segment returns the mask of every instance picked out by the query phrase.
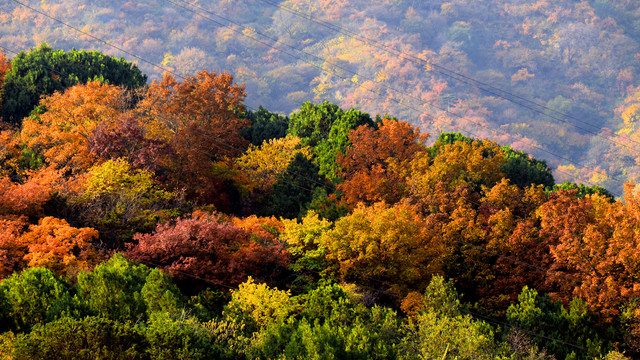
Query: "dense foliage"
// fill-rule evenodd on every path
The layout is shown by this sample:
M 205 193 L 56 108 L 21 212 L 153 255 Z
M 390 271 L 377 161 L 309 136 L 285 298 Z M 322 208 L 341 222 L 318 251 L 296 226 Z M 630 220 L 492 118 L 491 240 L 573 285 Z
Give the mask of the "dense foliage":
M 640 4 L 633 0 L 538 0 L 534 1 L 510 0 L 473 1 L 467 0 L 400 0 L 362 1 L 293 0 L 223 1 L 204 3 L 149 0 L 143 3 L 125 0 L 102 1 L 49 0 L 27 4 L 80 30 L 83 34 L 11 0 L 0 5 L 0 45 L 17 52 L 39 47 L 44 41 L 55 48 L 97 49 L 133 61 L 154 80 L 161 80 L 166 68 L 181 76 L 195 76 L 199 70 L 230 71 L 246 86 L 249 106 L 265 105 L 269 110 L 289 114 L 305 101 L 334 103 L 343 108 L 356 108 L 369 113 L 391 113 L 431 133 L 459 131 L 480 138 L 486 138 L 546 158 L 559 180 L 581 182 L 603 186 L 620 196 L 624 180 L 637 181 L 640 176 L 634 165 L 639 153 L 637 121 L 633 115 L 637 106 L 640 48 Z M 94 55 L 77 53 L 81 63 L 39 63 L 40 88 L 48 93 L 76 83 L 76 74 L 81 83 L 95 78 L 95 73 L 85 74 L 85 62 Z M 33 88 L 13 88 L 4 94 L 10 97 L 20 96 L 20 112 L 12 116 L 14 101 L 5 100 L 5 115 L 18 122 L 37 104 L 40 93 Z M 103 62 L 96 57 L 90 63 L 120 70 L 123 63 Z M 44 67 L 67 71 L 70 65 L 77 64 L 57 80 Z M 263 130 L 280 132 L 281 120 L 275 120 Z M 113 85 L 121 84 L 106 73 L 101 73 Z M 264 138 L 249 139 L 258 146 Z
M 129 88 L 140 87 L 146 83 L 147 77 L 141 73 L 137 66 L 131 64 L 123 59 L 119 59 L 94 51 L 89 52 L 72 50 L 68 52 L 53 49 L 43 43 L 38 49 L 27 52 L 22 52 L 12 59 L 10 69 L 4 74 L 2 105 L 0 115 L 6 121 L 18 123 L 34 109 L 42 95 L 49 95 L 56 91 L 61 91 L 79 83 L 96 80 Z
M 179 80 L 169 75 L 135 91 L 103 80 L 79 83 L 41 98 L 38 109 L 16 127 L 2 126 L 0 146 L 0 358 L 43 359 L 59 357 L 125 359 L 235 359 L 312 358 L 397 359 L 434 358 L 481 359 L 616 359 L 640 357 L 640 289 L 639 276 L 640 195 L 631 183 L 619 200 L 602 188 L 567 183 L 556 184 L 547 163 L 505 145 L 459 133 L 441 133 L 433 143 L 416 127 L 390 116 L 373 116 L 356 109 L 344 110 L 334 103 L 306 103 L 286 118 L 263 108 L 255 112 L 244 109 L 245 90 L 229 74 L 205 71 Z

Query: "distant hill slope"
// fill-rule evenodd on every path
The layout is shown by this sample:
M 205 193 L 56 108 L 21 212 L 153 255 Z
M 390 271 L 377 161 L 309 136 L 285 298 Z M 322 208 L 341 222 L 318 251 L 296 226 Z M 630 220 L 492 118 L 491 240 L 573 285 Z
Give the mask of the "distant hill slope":
M 355 107 L 371 113 L 388 113 L 423 127 L 426 132 L 455 131 L 492 139 L 549 159 L 558 180 L 576 180 L 621 192 L 623 180 L 638 178 L 633 169 L 640 152 L 631 127 L 614 110 L 640 86 L 640 6 L 637 2 L 548 0 L 438 1 L 392 0 L 376 1 L 290 1 L 254 0 L 205 2 L 192 8 L 181 0 L 161 1 L 52 0 L 40 2 L 20 0 L 99 38 L 181 74 L 192 75 L 199 69 L 227 70 L 246 85 L 248 106 L 264 105 L 271 110 L 287 114 L 299 107 L 304 100 L 331 101 L 345 108 Z M 0 45 L 14 51 L 49 43 L 50 47 L 96 49 L 131 61 L 136 60 L 10 0 L 0 5 Z M 140 62 L 140 70 L 159 80 L 161 70 Z M 628 137 L 609 139 L 625 127 Z

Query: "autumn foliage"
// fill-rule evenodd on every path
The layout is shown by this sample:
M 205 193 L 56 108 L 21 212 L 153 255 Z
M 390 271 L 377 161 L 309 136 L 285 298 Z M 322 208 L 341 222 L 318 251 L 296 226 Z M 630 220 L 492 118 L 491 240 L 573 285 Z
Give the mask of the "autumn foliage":
M 338 163 L 342 168 L 345 181 L 337 187 L 344 195 L 345 201 L 352 206 L 360 202 L 367 204 L 384 201 L 392 205 L 406 195 L 407 189 L 406 182 L 401 168 L 407 166 L 410 161 L 420 153 L 426 151 L 422 143 L 427 140 L 428 135 L 420 135 L 420 131 L 406 123 L 387 119 L 378 124 L 378 129 L 367 126 L 362 126 L 355 130 L 350 130 L 349 139 L 351 145 L 344 154 L 338 156 Z
M 92 132 L 88 139 L 87 147 L 90 153 L 94 154 L 98 157 L 104 159 L 114 159 L 122 158 L 135 167 L 150 171 L 157 171 L 168 166 L 168 162 L 173 151 L 167 140 L 161 139 L 154 139 L 147 137 L 141 124 L 134 117 L 127 115 L 121 115 L 113 125 L 106 122 L 101 122 Z
M 153 234 L 139 234 L 134 239 L 138 244 L 131 245 L 127 253 L 130 258 L 156 266 L 160 266 L 169 271 L 177 278 L 202 287 L 214 285 L 236 285 L 246 280 L 249 275 L 259 278 L 268 279 L 276 276 L 288 265 L 288 252 L 277 242 L 268 238 L 252 237 L 250 233 L 221 219 L 220 215 L 195 214 L 190 218 L 177 219 L 174 223 L 159 224 Z
M 29 225 L 25 218 L 0 220 L 3 229 L 1 233 L 2 237 L 0 244 L 0 278 L 8 276 L 11 272 L 20 270 L 26 267 L 43 267 L 51 270 L 58 275 L 76 276 L 79 272 L 91 268 L 99 259 L 98 253 L 91 243 L 98 238 L 98 232 L 91 228 L 76 228 L 70 225 L 64 220 L 51 217 L 45 217 L 39 220 L 37 224 Z
M 59 93 L 43 98 L 39 105 L 47 110 L 42 114 L 25 120 L 22 129 L 21 135 L 23 143 L 36 153 L 42 156 L 46 164 L 58 169 L 76 174 L 85 171 L 93 165 L 96 160 L 96 156 L 90 152 L 88 147 L 90 138 L 99 125 L 110 127 L 114 125 L 123 106 L 122 101 L 123 89 L 118 87 L 97 82 L 90 82 L 85 85 L 77 85 L 68 89 L 63 93 Z
M 39 183 L 34 179 L 23 184 L 11 181 L 7 176 L 0 179 L 0 216 L 15 215 L 19 216 L 21 215 L 36 216 L 42 214 L 44 204 L 49 198 L 52 191 L 51 189 Z
M 288 117 L 265 110 L 246 111 L 244 90 L 229 74 L 204 71 L 178 80 L 170 75 L 143 88 L 127 89 L 100 81 L 78 84 L 39 99 L 40 106 L 18 128 L 0 131 L 0 331 L 0 358 L 5 347 L 17 352 L 35 347 L 28 341 L 56 342 L 49 334 L 71 332 L 78 327 L 127 329 L 150 355 L 169 358 L 227 358 L 326 357 L 387 358 L 440 357 L 448 351 L 462 358 L 543 358 L 548 350 L 571 359 L 573 341 L 586 350 L 574 358 L 598 357 L 610 349 L 620 349 L 636 357 L 640 354 L 640 298 L 639 266 L 640 200 L 636 186 L 629 184 L 621 200 L 601 188 L 569 183 L 555 185 L 551 167 L 521 151 L 457 133 L 442 133 L 432 144 L 419 128 L 389 116 L 375 118 L 357 109 L 344 110 L 334 103 L 306 104 Z M 635 133 L 636 99 L 630 98 L 621 114 L 627 119 L 622 132 Z M 537 79 L 531 70 L 515 72 L 514 86 Z M 463 42 L 471 25 L 459 23 L 449 35 Z M 499 329 L 477 320 L 481 315 L 506 325 Z M 41 311 L 29 305 L 56 303 Z M 431 341 L 432 334 L 446 334 L 445 340 Z M 388 67 L 406 75 L 394 60 Z M 41 288 L 26 296 L 23 289 Z M 447 3 L 446 11 L 462 11 Z M 428 97 L 444 90 L 440 85 Z M 533 339 L 528 334 L 548 334 Z
M 176 188 L 187 187 L 189 194 L 201 202 L 213 201 L 229 209 L 228 201 L 218 194 L 230 191 L 233 175 L 216 173 L 213 162 L 233 163 L 231 158 L 240 155 L 250 143 L 242 136 L 242 129 L 249 125 L 249 121 L 238 116 L 244 109 L 242 102 L 246 95 L 242 86 L 233 83 L 233 78 L 230 74 L 201 71 L 196 77 L 185 77 L 181 83 L 167 73 L 161 82 L 153 82 L 135 110 L 136 115 L 142 122 L 146 136 L 151 139 L 168 141 L 175 155 L 171 159 L 170 165 L 172 186 Z
M 389 208 L 383 203 L 377 203 L 370 207 L 361 206 L 355 209 L 353 214 L 343 217 L 335 223 L 335 227 L 321 236 L 320 245 L 326 252 L 327 261 L 337 263 L 337 271 L 341 279 L 366 284 L 371 288 L 390 291 L 393 297 L 403 298 L 411 288 L 425 289 L 427 280 L 442 270 L 442 261 L 451 250 L 450 245 L 440 240 L 424 222 L 422 218 L 415 209 L 401 203 Z

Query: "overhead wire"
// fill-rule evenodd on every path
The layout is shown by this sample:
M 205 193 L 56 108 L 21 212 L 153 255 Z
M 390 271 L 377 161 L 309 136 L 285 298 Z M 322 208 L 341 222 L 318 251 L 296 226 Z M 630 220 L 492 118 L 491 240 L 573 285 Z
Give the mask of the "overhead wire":
M 173 75 L 184 80 L 184 76 L 180 75 L 161 65 L 145 59 L 111 43 L 95 36 L 76 27 L 28 5 L 18 0 L 11 0 L 52 20 L 56 21 L 101 43 L 121 51 L 133 57 Z M 219 25 L 230 29 L 276 50 L 282 51 L 273 45 L 265 43 L 246 34 L 214 20 L 182 5 L 178 4 L 171 0 L 165 0 L 171 3 L 199 15 L 212 21 Z M 530 146 L 557 158 L 581 167 L 585 167 L 584 166 L 566 157 L 554 153 L 533 143 L 529 143 Z M 468 119 L 463 116 L 453 113 L 448 110 L 427 102 L 427 105 L 436 108 L 464 121 Z M 477 122 L 473 122 L 477 125 L 485 128 L 493 132 L 500 132 L 508 136 L 512 135 L 504 131 L 491 128 L 484 124 Z M 421 101 L 414 96 L 403 91 L 383 85 L 382 86 L 394 92 L 400 93 Z M 421 113 L 422 111 L 407 105 L 396 99 L 392 98 L 390 100 L 415 111 Z M 605 174 L 606 177 L 622 185 L 625 182 L 609 174 Z M 332 65 L 344 71 L 350 72 L 355 75 L 363 76 L 341 66 L 328 62 Z M 231 20 L 212 13 L 214 15 L 224 20 L 248 29 L 243 25 Z M 312 54 L 307 53 L 295 47 L 284 44 L 288 47 L 319 59 L 320 58 Z M 349 79 L 334 72 L 334 75 L 353 82 L 353 79 Z M 372 89 L 366 89 L 379 97 L 380 93 Z M 323 67 L 307 62 L 311 65 L 318 67 L 320 70 L 325 71 Z M 300 60 L 305 61 L 301 58 L 294 55 L 283 52 Z M 198 8 L 211 13 L 202 7 L 195 5 L 190 5 Z M 278 40 L 262 34 L 261 35 L 277 42 Z M 555 170 L 571 176 L 572 174 L 557 170 Z M 619 197 L 620 193 L 615 195 Z
M 161 65 L 150 61 L 95 36 L 63 21 L 23 3 L 18 0 L 11 0 L 56 22 L 60 23 L 101 43 L 114 48 L 155 67 L 163 70 L 179 78 L 184 79 L 184 76 L 180 75 Z M 323 67 L 305 60 L 293 54 L 288 53 L 272 45 L 252 37 L 248 34 L 228 26 L 177 3 L 171 0 L 165 0 L 188 11 L 190 11 L 219 25 L 230 29 L 244 36 L 298 59 L 318 68 L 322 71 L 327 71 Z M 529 143 L 530 146 L 557 158 L 581 167 L 584 166 L 566 157 L 554 153 L 536 144 Z M 449 114 L 464 121 L 468 119 L 458 114 L 453 113 L 448 110 L 427 102 L 427 105 Z M 495 133 L 498 132 L 510 136 L 506 131 L 493 129 L 482 123 L 474 121 L 476 125 L 483 127 Z M 421 113 L 422 111 L 402 102 L 403 101 L 393 98 L 388 99 L 395 102 L 400 105 Z M 409 96 L 420 101 L 422 100 L 401 90 L 397 90 L 387 86 L 381 85 L 392 91 Z M 337 68 L 351 73 L 354 75 L 363 76 L 357 73 L 333 63 L 328 62 Z M 286 46 L 321 60 L 325 60 L 301 50 L 293 46 L 285 44 Z M 605 173 L 606 177 L 620 184 L 624 184 L 624 181 Z M 215 16 L 242 27 L 247 28 L 241 24 L 212 13 Z M 374 95 L 381 96 L 379 92 L 369 88 L 365 90 L 373 93 Z M 334 71 L 333 75 L 340 77 L 345 80 L 354 80 L 339 75 Z M 263 34 L 261 35 L 277 42 L 278 40 Z M 210 13 L 206 10 L 196 5 L 196 7 Z M 555 170 L 566 174 L 566 172 L 557 169 Z M 567 173 L 570 177 L 572 174 Z M 620 196 L 620 194 L 615 195 Z
M 474 87 L 480 90 L 508 101 L 539 114 L 570 125 L 596 136 L 631 150 L 627 145 L 614 140 L 613 136 L 605 137 L 599 133 L 580 127 L 563 119 L 544 112 L 548 111 L 560 116 L 573 120 L 601 131 L 600 127 L 575 117 L 506 90 L 499 88 L 488 83 L 477 80 L 472 77 L 440 65 L 431 60 L 426 60 L 414 55 L 398 50 L 393 47 L 335 24 L 319 20 L 290 7 L 268 0 L 258 0 L 262 2 L 281 9 L 308 21 L 318 24 L 335 32 L 343 34 L 380 50 L 394 54 L 410 61 L 418 65 L 426 67 L 428 71 L 434 71 L 442 75 L 463 83 Z M 523 104 L 512 99 L 513 98 L 532 104 L 530 105 Z M 631 139 L 627 139 L 639 146 L 640 142 Z M 640 151 L 636 146 L 633 150 Z M 507 94 L 508 96 L 501 95 L 500 93 Z M 538 107 L 539 109 L 532 107 L 531 105 Z
M 65 25 L 70 27 L 75 30 L 82 33 L 86 33 L 66 23 L 61 21 L 54 18 L 51 19 L 53 19 Z M 99 41 L 109 46 L 115 47 L 115 46 L 109 43 L 104 41 Z M 144 62 L 148 63 L 152 65 L 157 65 L 152 62 L 145 60 Z M 509 259 L 509 258 L 503 255 L 496 255 L 499 256 Z M 176 76 L 184 79 L 184 77 L 176 74 Z M 574 345 L 574 347 L 578 348 L 582 348 L 578 345 Z M 20 2 L 16 0 L 11 0 L 13 1 L 21 4 Z M 140 59 L 141 58 L 137 55 L 133 56 Z M 52 18 L 48 15 L 47 15 L 43 13 L 43 15 Z M 554 339 L 554 341 L 559 341 L 561 340 Z M 40 11 L 34 10 L 35 11 L 41 13 Z M 27 6 L 25 6 L 31 9 L 33 9 Z M 7 49 L 7 48 L 2 47 L 2 48 Z M 160 66 L 157 67 L 161 68 Z M 495 252 L 494 255 L 496 254 Z
M 67 24 L 66 23 L 56 19 L 59 22 L 66 25 L 71 27 L 82 33 L 84 33 L 83 31 L 79 30 L 78 29 Z M 302 188 L 301 186 L 301 189 L 309 191 L 313 191 L 312 189 L 306 188 Z M 110 46 L 113 46 L 109 43 L 104 41 L 101 41 L 101 42 Z M 145 61 L 153 65 L 155 65 L 153 62 L 147 61 Z M 466 245 L 474 246 L 473 245 L 473 244 L 467 243 Z M 176 76 L 178 76 L 184 79 L 184 77 L 176 74 Z M 11 0 L 17 2 L 19 3 L 19 1 L 15 0 Z M 223 144 L 226 146 L 228 146 L 228 144 Z M 476 205 L 481 205 L 477 203 L 476 203 Z M 506 257 L 504 257 L 508 259 L 510 258 Z M 137 54 L 136 57 L 138 57 Z
M 458 241 L 461 245 L 466 245 L 473 248 L 490 254 L 498 257 L 503 258 L 515 263 L 528 267 L 544 274 L 549 275 L 547 271 L 536 266 L 513 258 L 481 247 L 460 239 L 456 241 Z M 220 142 L 216 140 L 212 140 L 220 146 L 223 146 L 233 151 L 237 151 L 238 149 L 226 143 Z M 313 189 L 304 187 L 294 183 L 289 184 L 296 186 L 302 190 L 312 192 Z M 0 46 L 3 50 L 17 54 L 18 52 L 2 46 Z M 59 75 L 64 75 L 56 70 L 45 66 L 49 70 Z M 467 199 L 467 201 L 481 207 L 481 204 L 477 202 Z M 326 187 L 327 183 L 322 183 L 316 182 L 317 185 Z M 225 285 L 220 283 L 216 283 L 220 285 Z M 309 180 L 313 180 L 314 179 L 306 178 Z M 206 155 L 212 155 L 211 153 Z M 335 192 L 335 185 L 334 190 Z
M 180 5 L 174 0 L 164 0 L 210 21 L 218 25 L 229 29 L 243 36 L 274 49 L 299 60 L 304 61 L 324 72 L 331 71 L 324 67 L 304 59 L 254 37 L 251 34 L 255 33 L 277 43 L 278 40 L 227 18 L 216 14 L 203 8 L 198 5 L 189 5 L 230 23 L 252 31 L 246 33 L 220 22 L 193 9 L 187 7 L 184 0 Z M 380 84 L 387 89 L 402 95 L 405 95 L 418 101 L 422 100 L 411 94 L 385 85 L 374 79 L 363 75 L 310 53 L 304 51 L 292 45 L 284 44 L 284 46 L 312 57 L 324 63 L 330 64 L 336 68 L 362 78 L 367 79 Z M 463 121 L 470 121 L 477 125 L 495 133 L 499 132 L 508 136 L 512 135 L 503 130 L 492 128 L 482 123 L 455 113 L 434 104 L 427 102 L 426 105 L 437 109 Z M 557 154 L 529 141 L 528 145 L 557 158 L 580 167 L 584 166 L 564 156 Z M 388 99 L 399 105 L 415 111 L 422 114 L 422 111 L 393 97 Z M 605 173 L 607 178 L 623 186 L 624 181 Z M 353 77 L 345 77 L 334 71 L 332 74 L 344 80 L 354 82 Z M 375 90 L 371 88 L 365 89 L 380 97 L 381 95 Z M 569 173 L 556 169 L 556 171 L 570 175 Z M 619 197 L 621 194 L 615 194 Z
M 490 253 L 497 256 L 501 256 L 509 260 L 513 261 L 514 259 L 492 252 L 487 249 L 483 249 L 483 251 Z M 291 183 L 292 185 L 296 186 L 301 189 L 304 190 L 312 192 L 314 190 L 304 187 L 303 187 L 298 184 Z M 464 244 L 473 247 L 477 247 L 470 243 L 468 243 L 463 241 Z M 220 145 L 227 146 L 227 147 L 230 145 L 219 142 L 217 143 Z M 325 182 L 320 184 L 320 186 L 326 186 Z M 476 203 L 475 204 L 479 206 L 481 205 L 477 203 Z M 65 24 L 67 24 L 61 21 L 60 21 L 61 23 Z M 528 264 L 529 266 L 533 266 L 534 265 Z M 150 62 L 148 63 L 155 64 L 151 62 Z M 107 44 L 109 43 L 105 42 L 103 42 Z M 183 77 L 181 76 L 181 78 L 185 78 Z M 7 48 L 2 47 L 5 49 Z M 17 0 L 12 0 L 15 1 Z M 15 51 L 10 51 L 13 52 Z
M 154 67 L 162 70 L 179 78 L 184 79 L 184 77 L 171 71 L 171 70 L 161 65 L 148 60 L 137 55 L 121 47 L 120 47 L 89 33 L 61 20 L 50 15 L 19 0 L 10 0 L 48 18 L 52 20 L 70 28 L 99 42 L 122 52 L 138 60 L 148 64 Z

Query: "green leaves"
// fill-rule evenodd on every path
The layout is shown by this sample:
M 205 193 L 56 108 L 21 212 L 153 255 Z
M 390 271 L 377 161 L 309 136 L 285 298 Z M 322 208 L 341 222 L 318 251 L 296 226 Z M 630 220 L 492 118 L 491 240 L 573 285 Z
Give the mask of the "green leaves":
M 31 333 L 18 336 L 13 343 L 13 356 L 17 359 L 75 359 L 79 360 L 108 359 L 128 360 L 147 359 L 144 353 L 146 342 L 141 329 L 130 324 L 119 323 L 105 318 L 95 317 L 88 317 L 83 319 L 63 318 L 57 321 L 36 326 Z
M 315 160 L 320 169 L 320 173 L 330 178 L 336 177 L 338 168 L 336 161 L 337 155 L 345 151 L 349 143 L 348 139 L 349 131 L 363 125 L 373 126 L 373 121 L 369 115 L 358 110 L 352 109 L 345 112 L 336 105 L 327 102 L 317 105 L 305 101 L 299 112 L 291 113 L 288 133 L 301 138 L 304 143 L 312 147 L 315 156 Z
M 512 331 L 518 330 L 537 335 L 530 337 L 532 341 L 541 347 L 545 348 L 560 358 L 575 359 L 589 359 L 601 353 L 604 346 L 604 342 L 597 333 L 589 311 L 585 302 L 579 298 L 574 298 L 566 308 L 559 303 L 553 301 L 544 295 L 539 295 L 536 290 L 525 286 L 518 298 L 519 303 L 509 306 L 506 315 L 507 320 L 513 327 Z
M 70 286 L 55 276 L 50 270 L 39 268 L 32 268 L 14 274 L 0 283 L 0 325 L 1 330 L 15 329 L 22 331 L 27 331 L 36 324 L 44 324 L 71 313 L 73 308 L 72 295 Z
M 169 278 L 158 270 L 152 270 L 145 266 L 130 262 L 121 255 L 117 253 L 107 262 L 96 267 L 93 272 L 80 274 L 78 278 L 78 293 L 79 302 L 89 313 L 120 322 L 144 320 L 149 315 L 160 310 L 171 314 L 181 311 L 183 302 L 181 294 Z
M 31 49 L 29 53 L 22 52 L 12 59 L 11 69 L 6 73 L 0 116 L 6 121 L 18 124 L 29 114 L 38 103 L 41 95 L 48 95 L 56 91 L 61 91 L 79 83 L 84 83 L 97 79 L 105 83 L 132 88 L 143 86 L 147 79 L 136 66 L 124 60 L 106 56 L 96 51 L 80 51 L 72 50 L 66 53 L 62 50 L 54 50 L 43 43 L 38 49 Z
M 279 139 L 286 136 L 289 123 L 289 118 L 276 113 L 272 113 L 262 106 L 261 105 L 257 111 L 248 110 L 244 115 L 251 123 L 250 127 L 246 127 L 242 131 L 243 136 L 255 146 L 259 146 L 265 141 L 273 139 Z
M 456 291 L 451 284 L 446 282 L 442 276 L 433 276 L 425 292 L 424 310 L 413 317 L 409 318 L 402 328 L 404 336 L 400 345 L 399 354 L 399 359 L 438 359 L 442 358 L 463 359 L 491 359 L 506 358 L 507 353 L 502 345 L 495 341 L 493 330 L 485 323 L 474 319 L 469 315 L 463 315 Z

